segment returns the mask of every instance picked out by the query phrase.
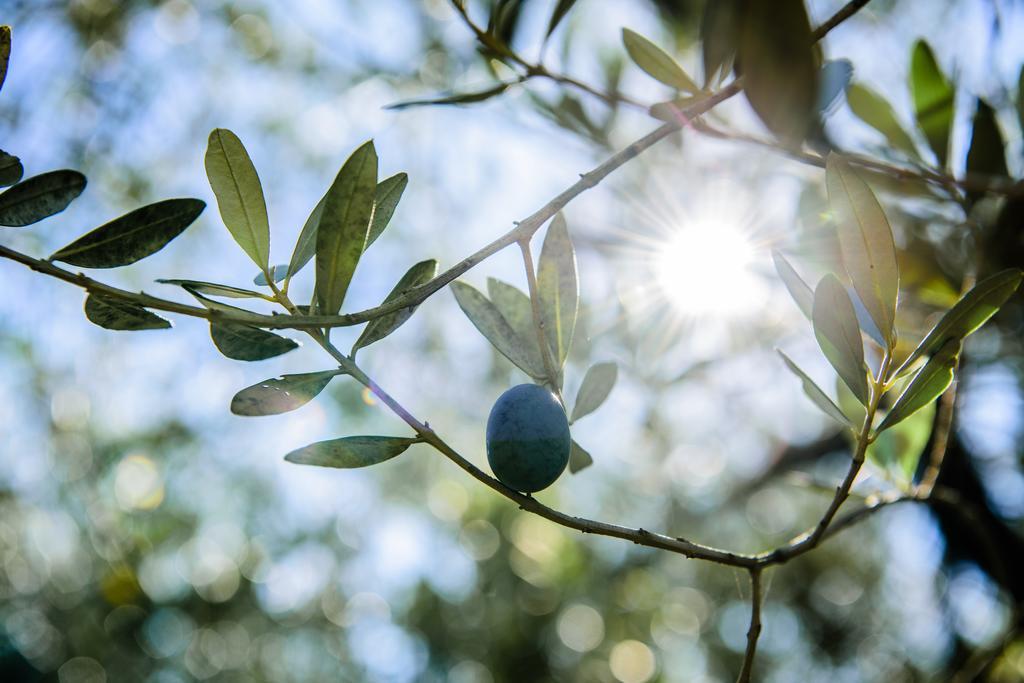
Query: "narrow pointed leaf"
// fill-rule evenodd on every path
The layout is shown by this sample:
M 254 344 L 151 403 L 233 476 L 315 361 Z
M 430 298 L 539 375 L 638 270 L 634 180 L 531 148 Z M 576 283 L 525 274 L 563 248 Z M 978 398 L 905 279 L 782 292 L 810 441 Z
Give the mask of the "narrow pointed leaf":
M 899 285 L 899 276 L 892 231 L 880 204 L 868 185 L 845 160 L 835 154 L 830 154 L 826 163 L 826 180 L 830 205 L 835 218 L 843 262 L 859 297 L 884 338 L 891 344 L 895 333 L 894 324 Z
M 408 177 L 406 173 L 399 173 L 378 183 L 375 192 L 374 208 L 366 245 L 367 249 L 380 236 L 389 223 L 408 183 Z
M 86 177 L 77 171 L 67 170 L 58 170 L 31 177 L 19 182 L 0 194 L 0 225 L 18 227 L 29 225 L 61 212 L 76 198 L 80 195 L 86 184 Z M 21 165 L 20 161 L 8 171 L 9 178 L 20 177 Z
M 939 68 L 931 48 L 921 39 L 914 44 L 911 61 L 910 86 L 917 123 L 935 154 L 941 167 L 945 167 L 947 163 L 950 133 L 954 116 L 955 89 Z
M 846 59 L 830 60 L 821 66 L 819 78 L 819 88 L 816 101 L 815 108 L 820 114 L 828 114 L 835 110 L 838 99 L 849 88 L 854 69 L 850 60 Z
M 460 307 L 474 325 L 493 346 L 514 364 L 533 378 L 542 378 L 546 375 L 543 366 L 534 365 L 524 343 L 495 306 L 481 293 L 470 285 L 460 282 L 452 282 L 451 288 Z
M 292 277 L 297 273 L 312 259 L 316 252 L 316 242 L 317 230 L 326 198 L 326 194 L 318 202 L 307 218 L 301 230 L 288 267 L 288 277 Z
M 248 325 L 230 322 L 211 322 L 210 331 L 213 342 L 223 355 L 236 360 L 249 361 L 262 360 L 277 356 L 297 348 L 299 344 L 292 340 Z
M 595 411 L 607 398 L 614 386 L 617 379 L 617 365 L 613 362 L 606 362 L 593 365 L 588 370 L 577 394 L 572 413 L 571 420 L 573 422 Z
M 978 98 L 976 111 L 973 119 L 972 134 L 965 167 L 969 173 L 986 176 L 1004 177 L 1008 175 L 1005 152 L 1005 143 L 997 123 L 995 111 L 984 101 Z M 966 193 L 971 204 L 981 198 L 983 193 L 969 189 Z
M 7 74 L 12 43 L 12 38 L 11 27 L 3 24 L 0 28 L 0 90 L 2 90 Z
M 622 41 L 626 50 L 633 62 L 654 79 L 677 90 L 695 94 L 701 90 L 682 67 L 667 53 L 648 39 L 625 27 L 622 31 Z
M 569 353 L 577 317 L 579 293 L 575 252 L 563 214 L 557 214 L 550 224 L 546 234 L 539 259 L 537 275 L 541 314 L 549 344 L 557 356 L 559 366 L 563 365 Z
M 813 403 L 827 415 L 844 425 L 849 427 L 853 426 L 842 410 L 836 404 L 820 387 L 781 350 L 777 350 L 787 367 L 801 380 L 803 391 Z
M 287 277 L 288 271 L 288 264 L 280 264 L 274 266 L 269 269 L 273 282 L 277 283 L 282 281 Z M 258 286 L 268 286 L 268 281 L 265 272 L 259 272 L 253 279 L 253 283 Z
M 919 461 L 926 448 L 932 431 L 936 409 L 936 402 L 931 402 L 904 420 L 880 433 L 866 451 L 866 459 L 875 463 L 896 477 L 899 482 L 905 486 L 911 483 Z
M 371 320 L 354 345 L 351 352 L 353 355 L 359 349 L 370 345 L 389 335 L 408 320 L 418 307 L 412 306 Z M 411 289 L 427 282 L 437 274 L 437 260 L 430 259 L 413 265 L 403 276 L 387 296 L 382 303 L 386 304 L 403 295 Z
M 180 198 L 161 201 L 139 208 L 95 229 L 54 253 L 49 259 L 89 268 L 108 268 L 128 265 L 157 252 L 191 225 L 205 208 L 205 204 L 202 200 L 190 198 Z
M 894 111 L 889 103 L 881 96 L 863 84 L 855 83 L 848 88 L 846 98 L 852 112 L 865 123 L 883 135 L 890 146 L 903 152 L 912 158 L 918 158 L 916 147 L 912 139 L 899 122 Z
M 812 316 L 814 294 L 808 284 L 803 280 L 784 256 L 778 250 L 772 250 L 772 257 L 777 272 L 792 297 L 803 314 L 810 320 Z
M 814 53 L 810 25 L 803 0 L 755 0 L 745 4 L 741 18 L 737 59 L 744 76 L 744 91 L 749 102 L 759 117 L 778 138 L 788 145 L 797 145 L 805 138 L 816 115 L 819 73 Z
M 1007 269 L 984 279 L 962 297 L 952 308 L 948 310 L 930 331 L 901 366 L 901 371 L 909 368 L 919 358 L 933 354 L 949 340 L 960 341 L 967 337 L 993 316 L 1018 288 L 1024 275 L 1020 269 Z
M 358 468 L 378 464 L 401 454 L 418 439 L 380 436 L 353 436 L 318 442 L 291 452 L 285 456 L 286 461 L 293 463 L 338 468 Z
M 528 357 L 529 367 L 544 368 L 538 335 L 533 316 L 532 305 L 528 295 L 515 287 L 494 278 L 488 278 L 488 293 L 491 301 L 508 323 L 517 336 L 522 349 Z
M 210 133 L 205 159 L 205 166 L 209 181 L 216 197 L 223 222 L 236 241 L 260 268 L 267 268 L 270 249 L 270 234 L 266 205 L 262 187 L 255 168 L 244 146 L 237 136 L 230 130 L 217 128 Z
M 1016 106 L 1019 125 L 1021 130 L 1024 131 L 1024 66 L 1022 66 L 1018 78 L 1018 85 L 1016 102 Z
M 108 329 L 122 331 L 133 331 L 153 329 L 165 329 L 173 327 L 170 322 L 140 306 L 109 297 L 94 294 L 90 294 L 85 301 L 84 308 L 85 314 L 88 320 L 101 327 Z
M 306 404 L 321 392 L 337 374 L 343 374 L 340 369 L 319 372 L 283 375 L 277 378 L 265 380 L 240 391 L 233 397 L 230 408 L 232 413 L 242 416 L 261 416 L 278 414 L 294 410 Z
M 593 459 L 589 452 L 587 451 L 574 440 L 572 439 L 568 466 L 571 473 L 575 474 L 593 464 Z
M 5 187 L 16 184 L 22 179 L 24 171 L 23 166 L 19 158 L 4 151 L 0 150 L 0 187 Z
M 564 17 L 571 9 L 577 0 L 558 0 L 550 18 L 546 32 L 545 38 L 550 37 Z
M 372 140 L 357 149 L 342 166 L 325 198 L 322 213 L 316 232 L 316 297 L 319 313 L 333 316 L 340 310 L 353 275 L 365 247 L 373 212 L 375 192 L 377 184 L 377 156 Z
M 949 386 L 952 382 L 956 360 L 960 350 L 960 340 L 950 338 L 928 361 L 912 379 L 878 427 L 876 432 L 880 433 L 904 420 L 939 397 Z
M 719 0 L 705 3 L 705 8 L 700 27 L 701 41 L 705 85 L 709 85 L 714 81 L 723 79 L 731 69 L 737 47 L 740 22 L 740 4 L 738 0 Z
M 863 342 L 854 307 L 849 295 L 835 276 L 829 273 L 820 282 L 815 291 L 812 318 L 816 338 L 825 356 L 857 398 L 865 405 L 868 401 L 867 371 L 864 359 Z
M 213 296 L 218 296 L 230 298 L 255 298 L 266 299 L 267 297 L 261 293 L 231 286 L 201 281 L 182 279 L 158 279 L 155 281 L 162 284 L 175 285 L 185 288 L 191 292 L 197 292 Z
M 422 106 L 455 105 L 462 105 L 483 102 L 503 93 L 513 83 L 500 83 L 479 91 L 459 93 L 451 93 L 430 98 L 406 100 L 387 105 L 384 109 L 399 110 Z

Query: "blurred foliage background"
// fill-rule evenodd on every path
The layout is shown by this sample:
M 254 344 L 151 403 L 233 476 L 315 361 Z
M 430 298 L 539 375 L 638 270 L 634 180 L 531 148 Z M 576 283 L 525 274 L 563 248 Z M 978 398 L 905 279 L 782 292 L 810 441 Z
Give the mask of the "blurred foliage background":
M 286 464 L 281 455 L 316 439 L 358 433 L 405 433 L 402 424 L 351 382 L 336 381 L 315 402 L 293 413 L 255 420 L 228 413 L 233 392 L 269 376 L 331 367 L 310 345 L 282 359 L 242 365 L 218 356 L 201 321 L 175 318 L 176 330 L 123 335 L 90 326 L 81 315 L 82 292 L 4 261 L 0 313 L 0 680 L 69 683 L 219 681 L 724 681 L 733 678 L 744 646 L 749 608 L 745 578 L 730 570 L 604 538 L 583 537 L 519 511 L 422 445 L 370 471 L 332 471 Z M 503 232 L 605 157 L 658 124 L 647 115 L 535 80 L 475 106 L 383 109 L 396 101 L 487 88 L 504 68 L 479 57 L 472 36 L 444 1 L 8 0 L 0 18 L 15 29 L 11 68 L 0 101 L 0 142 L 34 173 L 67 166 L 88 175 L 89 189 L 65 213 L 32 229 L 4 229 L 4 244 L 38 255 L 141 203 L 187 194 L 212 201 L 201 158 L 209 129 L 229 126 L 247 142 L 268 196 L 276 263 L 286 259 L 298 230 L 349 151 L 371 136 L 381 156 L 381 177 L 407 170 L 411 182 L 392 225 L 359 268 L 346 308 L 376 305 L 410 264 L 434 256 L 445 268 Z M 583 318 L 566 375 L 572 389 L 592 361 L 616 360 L 620 382 L 602 411 L 572 428 L 596 463 L 538 496 L 567 513 L 668 532 L 722 547 L 753 551 L 778 545 L 817 520 L 848 460 L 848 446 L 805 399 L 772 350 L 782 345 L 819 378 L 830 376 L 807 327 L 771 271 L 770 246 L 788 247 L 812 271 L 829 258 L 822 173 L 766 149 L 688 132 L 629 165 L 566 210 L 579 254 Z M 950 450 L 940 483 L 958 491 L 978 514 L 971 524 L 955 511 L 904 504 L 885 511 L 769 575 L 757 679 L 768 681 L 1015 681 L 1024 678 L 1019 605 L 1024 597 L 1024 315 L 1019 294 L 966 348 Z M 963 172 L 976 96 L 995 107 L 1010 176 L 1024 173 L 1018 82 L 1024 54 L 1024 4 L 1011 0 L 963 0 L 940 3 L 875 1 L 822 42 L 826 59 L 850 59 L 856 80 L 885 95 L 908 131 L 913 119 L 907 84 L 911 44 L 924 36 L 958 86 L 950 168 Z M 427 301 L 400 331 L 360 355 L 368 373 L 475 462 L 484 466 L 483 427 L 492 400 L 525 377 L 489 348 L 445 291 Z M 956 296 L 966 275 L 1024 263 L 1024 201 L 981 201 L 970 215 L 948 200 L 905 182 L 880 188 L 897 236 L 916 327 Z M 618 36 L 624 25 L 669 47 L 691 73 L 699 73 L 701 1 L 580 0 L 550 41 L 546 63 L 597 86 L 656 103 L 667 93 L 627 61 Z M 735 305 L 715 305 L 727 282 L 669 292 L 652 265 L 674 225 L 741 226 L 754 246 Z M 211 208 L 171 248 L 128 269 L 102 274 L 118 285 L 178 297 L 156 277 L 248 283 L 255 274 Z M 840 99 L 825 115 L 818 145 L 902 159 Z M 554 2 L 527 0 L 505 30 L 515 49 L 536 55 Z M 517 253 L 502 253 L 467 274 L 478 287 L 491 275 L 525 287 Z M 750 106 L 736 97 L 712 118 L 763 135 Z M 860 496 L 893 487 L 876 469 L 856 485 Z M 842 2 L 809 0 L 813 24 L 830 16 Z M 486 3 L 469 3 L 472 13 L 486 18 Z

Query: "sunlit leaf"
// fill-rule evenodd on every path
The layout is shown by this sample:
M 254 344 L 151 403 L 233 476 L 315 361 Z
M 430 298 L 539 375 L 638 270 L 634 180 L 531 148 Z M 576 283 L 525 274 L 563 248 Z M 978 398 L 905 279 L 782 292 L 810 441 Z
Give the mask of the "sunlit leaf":
M 971 140 L 967 156 L 966 167 L 968 173 L 986 176 L 1004 177 L 1008 175 L 1005 152 L 1005 143 L 997 123 L 995 111 L 984 101 L 979 98 L 973 120 Z M 973 203 L 982 197 L 982 193 L 975 190 L 967 189 L 968 200 Z
M 744 77 L 744 92 L 754 110 L 769 129 L 786 144 L 796 145 L 805 138 L 816 113 L 819 73 L 814 54 L 810 23 L 802 0 L 755 0 L 745 4 L 741 17 L 737 59 Z
M 536 365 L 525 344 L 495 306 L 481 293 L 470 285 L 460 282 L 452 282 L 451 288 L 460 307 L 474 325 L 493 346 L 514 364 L 533 378 L 542 378 L 546 375 L 543 365 Z
M 719 0 L 712 2 L 706 2 L 700 28 L 701 42 L 704 71 L 704 82 L 707 86 L 725 77 L 731 69 L 737 46 L 740 22 L 740 2 L 736 0 Z
M 633 62 L 654 79 L 677 90 L 696 94 L 700 89 L 682 67 L 667 53 L 648 39 L 625 27 L 622 31 L 622 41 L 626 50 Z
M 812 316 L 814 293 L 806 282 L 802 279 L 784 256 L 778 250 L 772 250 L 772 257 L 777 272 L 792 297 L 803 314 L 810 320 Z
M 11 27 L 3 24 L 0 28 L 0 90 L 2 90 L 7 75 L 12 43 L 12 38 Z
M 242 416 L 261 416 L 278 414 L 294 410 L 309 402 L 323 390 L 336 375 L 344 373 L 336 369 L 327 371 L 297 374 L 288 374 L 260 382 L 240 391 L 233 397 L 230 408 L 232 413 Z
M 89 268 L 109 268 L 131 264 L 158 251 L 180 234 L 196 220 L 205 207 L 205 201 L 191 198 L 180 198 L 160 201 L 134 210 L 95 229 L 54 253 L 49 259 Z
M 534 322 L 532 305 L 528 295 L 515 287 L 494 278 L 488 278 L 488 294 L 492 303 L 506 320 L 519 339 L 520 346 L 527 356 L 530 367 L 543 368 L 543 362 L 537 329 Z
M 949 386 L 953 380 L 954 369 L 960 347 L 960 339 L 948 339 L 917 373 L 893 405 L 891 409 L 879 425 L 876 431 L 880 433 L 904 420 L 939 397 Z
M 235 360 L 252 361 L 262 360 L 277 356 L 297 348 L 299 344 L 292 340 L 248 325 L 231 322 L 210 322 L 210 333 L 215 345 L 222 354 Z
M 839 375 L 862 403 L 867 404 L 868 397 L 867 371 L 864 359 L 863 342 L 852 301 L 845 289 L 834 275 L 828 273 L 819 283 L 815 290 L 812 317 L 815 335 L 824 354 Z
M 377 436 L 353 436 L 318 442 L 288 453 L 284 459 L 293 463 L 338 468 L 355 468 L 373 465 L 386 461 L 403 453 L 408 447 L 417 442 L 416 438 L 408 438 Z
M 849 86 L 853 73 L 852 63 L 847 59 L 830 60 L 822 65 L 819 80 L 819 88 L 815 108 L 819 113 L 827 113 L 833 110 L 840 95 L 844 93 Z
M 274 266 L 269 269 L 274 283 L 282 282 L 287 277 L 288 271 L 288 264 L 280 264 Z M 265 273 L 259 272 L 253 279 L 253 283 L 258 286 L 266 286 L 269 284 Z
M 194 291 L 213 296 L 218 296 L 230 298 L 254 298 L 267 299 L 268 297 L 261 293 L 231 286 L 201 281 L 182 279 L 158 279 L 155 281 L 162 284 L 175 285 Z
M 1024 66 L 1021 67 L 1018 79 L 1018 84 L 1016 106 L 1020 129 L 1024 132 Z
M 801 380 L 803 391 L 814 404 L 826 414 L 846 426 L 852 427 L 853 425 L 844 413 L 820 387 L 781 350 L 777 350 L 789 370 Z
M 24 179 L 0 194 L 0 225 L 16 227 L 29 225 L 61 212 L 84 190 L 86 183 L 85 175 L 71 170 L 58 170 Z M 7 172 L 12 178 L 20 171 L 20 162 L 15 166 Z
M 938 161 L 940 167 L 945 167 L 947 162 L 950 135 L 954 114 L 955 89 L 940 70 L 930 46 L 922 40 L 918 40 L 913 47 L 910 75 L 910 87 L 918 126 L 925 136 Z
M 374 208 L 366 245 L 367 249 L 380 236 L 389 223 L 408 183 L 408 177 L 406 173 L 399 173 L 378 183 L 375 191 Z
M 574 474 L 592 465 L 593 461 L 591 454 L 587 451 L 574 440 L 572 439 L 568 466 L 571 473 Z
M 828 156 L 826 167 L 826 179 L 830 204 L 836 221 L 843 262 L 859 297 L 884 338 L 891 344 L 894 334 L 894 324 L 899 285 L 899 276 L 894 242 L 890 225 L 876 197 L 867 184 L 845 160 L 833 153 Z
M 373 142 L 369 141 L 357 149 L 342 166 L 325 198 L 322 213 L 316 232 L 316 296 L 319 312 L 328 315 L 336 314 L 342 305 L 354 272 L 365 247 L 373 210 L 377 178 L 377 156 Z
M 979 282 L 950 309 L 940 319 L 901 366 L 901 371 L 909 368 L 918 358 L 930 355 L 936 352 L 948 341 L 953 340 L 958 342 L 971 334 L 995 314 L 1017 289 L 1022 282 L 1022 271 L 1014 268 L 1001 271 Z
M 618 373 L 617 366 L 614 362 L 606 362 L 593 365 L 587 371 L 576 397 L 572 412 L 571 423 L 593 412 L 602 405 L 612 390 L 616 382 Z
M 866 458 L 896 476 L 901 484 L 905 487 L 911 483 L 919 461 L 928 443 L 935 419 L 936 403 L 931 402 L 901 422 L 879 434 L 866 451 Z
M 262 187 L 255 168 L 244 146 L 237 136 L 230 130 L 217 128 L 210 133 L 205 158 L 205 166 L 210 184 L 216 196 L 220 212 L 225 225 L 236 241 L 260 268 L 268 267 L 270 248 L 270 234 L 266 205 Z
M 372 320 L 364 330 L 353 346 L 351 352 L 353 356 L 357 350 L 379 341 L 393 332 L 412 316 L 417 307 L 411 306 Z M 411 289 L 432 280 L 437 272 L 437 260 L 430 259 L 413 265 L 403 276 L 387 296 L 382 303 L 386 304 L 403 295 Z
M 166 329 L 172 326 L 169 321 L 137 305 L 117 299 L 100 295 L 90 294 L 85 301 L 84 308 L 85 314 L 88 320 L 99 326 L 107 329 L 123 331 L 133 331 L 153 329 Z
M 571 9 L 577 0 L 558 0 L 552 12 L 545 35 L 546 38 L 552 34 L 564 17 Z
M 912 158 L 918 158 L 916 146 L 909 135 L 900 124 L 892 107 L 884 98 L 863 84 L 853 83 L 847 90 L 846 98 L 852 112 L 865 123 L 883 135 L 890 146 L 904 152 Z
M 668 101 L 655 103 L 648 108 L 648 113 L 653 117 L 668 122 L 684 125 L 688 122 L 685 112 L 688 108 L 707 97 L 703 95 L 695 95 L 693 96 L 685 96 Z
M 0 150 L 0 188 L 16 184 L 22 179 L 24 171 L 23 166 L 19 158 L 4 151 Z
M 552 220 L 547 231 L 539 259 L 537 274 L 541 315 L 550 346 L 556 354 L 560 368 L 568 355 L 575 327 L 578 310 L 578 289 L 576 257 L 564 216 L 559 212 Z
M 449 105 L 460 105 L 477 103 L 485 101 L 503 93 L 513 83 L 501 83 L 479 91 L 459 93 L 452 93 L 429 98 L 406 100 L 387 105 L 384 109 L 399 110 L 413 107 L 426 106 Z

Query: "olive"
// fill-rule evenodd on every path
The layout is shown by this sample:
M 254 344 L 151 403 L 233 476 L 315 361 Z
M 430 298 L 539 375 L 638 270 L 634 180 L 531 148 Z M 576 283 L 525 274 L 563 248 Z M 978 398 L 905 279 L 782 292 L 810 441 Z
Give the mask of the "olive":
M 546 388 L 533 384 L 522 384 L 509 389 L 498 398 L 489 415 L 486 432 L 486 447 L 489 465 L 498 480 L 516 491 L 531 493 L 544 489 L 557 479 L 568 463 L 571 442 L 567 417 L 558 399 Z

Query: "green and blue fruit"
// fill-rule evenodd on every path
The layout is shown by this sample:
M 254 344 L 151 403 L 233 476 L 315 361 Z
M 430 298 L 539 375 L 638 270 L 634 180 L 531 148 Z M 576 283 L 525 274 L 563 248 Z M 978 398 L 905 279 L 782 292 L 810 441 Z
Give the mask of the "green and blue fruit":
M 569 460 L 571 442 L 568 421 L 564 410 L 557 398 L 548 390 L 536 384 L 521 384 L 503 393 L 494 404 L 487 423 L 486 442 L 488 461 L 494 474 L 503 484 L 517 491 L 530 493 L 542 490 L 554 482 L 564 470 Z

